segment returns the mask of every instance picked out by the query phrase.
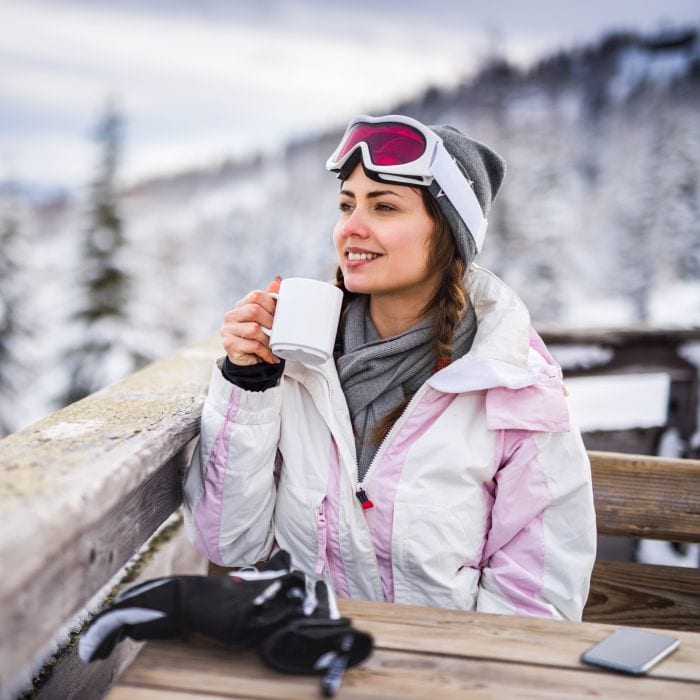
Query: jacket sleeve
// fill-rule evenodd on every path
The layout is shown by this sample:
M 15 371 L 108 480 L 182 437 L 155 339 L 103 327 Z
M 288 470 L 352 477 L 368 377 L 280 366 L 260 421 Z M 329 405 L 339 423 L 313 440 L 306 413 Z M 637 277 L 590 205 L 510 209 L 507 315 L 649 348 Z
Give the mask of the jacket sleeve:
M 225 566 L 244 566 L 268 557 L 273 547 L 273 515 L 276 493 L 274 473 L 280 429 L 281 385 L 259 392 L 247 391 L 227 381 L 222 375 L 219 366 L 215 366 L 202 414 L 200 440 L 186 474 L 183 487 L 185 530 L 189 540 L 212 562 Z
M 587 598 L 596 548 L 596 530 L 589 460 L 578 430 L 574 428 L 566 432 L 538 432 L 523 430 L 500 430 L 503 459 L 495 477 L 490 529 L 485 542 L 477 603 L 477 611 L 494 613 L 531 615 L 579 621 Z

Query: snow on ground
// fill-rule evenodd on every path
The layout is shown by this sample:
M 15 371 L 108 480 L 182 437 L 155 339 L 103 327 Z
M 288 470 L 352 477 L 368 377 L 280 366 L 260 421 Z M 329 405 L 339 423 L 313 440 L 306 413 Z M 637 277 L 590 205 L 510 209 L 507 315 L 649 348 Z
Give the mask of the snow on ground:
M 694 544 L 675 546 L 668 542 L 652 540 L 640 540 L 637 550 L 637 561 L 642 563 L 692 568 L 700 566 L 700 545 Z
M 660 326 L 685 328 L 700 325 L 700 283 L 687 281 L 674 281 L 663 285 L 652 294 L 650 306 L 650 324 Z
M 558 323 L 562 326 L 571 327 L 626 327 L 634 321 L 634 311 L 630 299 L 609 296 L 599 297 L 589 296 L 586 300 L 562 309 L 561 319 Z
M 586 369 L 607 364 L 611 360 L 614 355 L 614 351 L 610 348 L 604 347 L 599 345 L 585 344 L 578 345 L 548 345 L 548 349 L 554 358 L 564 371 L 578 369 Z
M 660 284 L 650 292 L 649 316 L 646 322 L 649 327 L 678 328 L 700 326 L 700 282 L 675 280 Z M 631 298 L 608 296 L 590 296 L 562 309 L 561 319 L 557 322 L 562 326 L 575 327 L 598 327 L 623 328 L 638 324 Z
M 592 377 L 572 378 L 566 380 L 566 386 L 569 392 L 571 410 L 577 424 L 583 432 L 621 430 L 636 428 L 648 428 L 662 426 L 666 424 L 670 389 L 670 376 L 664 373 L 609 375 Z

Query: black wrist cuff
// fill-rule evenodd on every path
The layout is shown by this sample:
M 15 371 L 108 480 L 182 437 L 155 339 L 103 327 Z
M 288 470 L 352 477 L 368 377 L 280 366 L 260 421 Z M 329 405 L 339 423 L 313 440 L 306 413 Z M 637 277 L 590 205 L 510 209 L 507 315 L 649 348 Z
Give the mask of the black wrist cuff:
M 231 363 L 227 356 L 225 357 L 221 370 L 223 375 L 226 380 L 245 390 L 252 391 L 262 391 L 277 386 L 284 370 L 285 364 L 284 359 L 278 364 L 271 364 L 263 362 L 255 365 L 241 366 Z

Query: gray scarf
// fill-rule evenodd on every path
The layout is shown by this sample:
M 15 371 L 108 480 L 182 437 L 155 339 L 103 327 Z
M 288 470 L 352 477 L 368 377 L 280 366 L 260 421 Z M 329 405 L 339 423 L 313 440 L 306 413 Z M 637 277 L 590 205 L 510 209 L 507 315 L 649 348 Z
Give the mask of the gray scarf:
M 354 430 L 359 468 L 359 479 L 363 479 L 378 447 L 371 439 L 371 433 L 382 418 L 403 401 L 406 396 L 416 392 L 430 376 L 436 360 L 433 352 L 434 318 L 430 316 L 401 334 L 384 340 L 380 338 L 370 318 L 367 295 L 361 295 L 350 302 L 344 314 L 342 354 L 336 362 L 341 385 L 347 401 Z M 460 357 L 470 349 L 476 329 L 476 317 L 470 303 L 455 330 L 453 352 L 453 359 Z

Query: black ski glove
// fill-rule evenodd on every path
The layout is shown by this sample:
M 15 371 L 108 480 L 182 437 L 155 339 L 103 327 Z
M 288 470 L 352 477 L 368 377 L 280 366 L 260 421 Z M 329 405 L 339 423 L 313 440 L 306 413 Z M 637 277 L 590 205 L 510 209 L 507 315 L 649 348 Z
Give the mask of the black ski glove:
M 331 696 L 337 693 L 345 668 L 357 665 L 366 659 L 372 651 L 373 640 L 370 635 L 352 628 L 350 619 L 340 617 L 333 591 L 322 581 L 317 581 L 312 592 L 308 594 L 303 607 L 304 617 L 298 616 L 280 626 L 258 644 L 258 651 L 261 657 L 268 665 L 283 672 L 308 674 L 325 673 L 321 688 L 324 695 Z
M 200 633 L 235 647 L 256 646 L 263 661 L 277 670 L 292 673 L 325 673 L 321 687 L 325 696 L 337 693 L 345 667 L 361 663 L 372 652 L 372 636 L 352 628 L 350 619 L 340 617 L 333 592 L 320 580 L 311 587 L 302 571 L 291 571 L 290 555 L 283 550 L 273 556 L 263 570 L 241 571 L 225 576 L 179 576 L 150 580 L 122 592 L 112 604 L 94 618 L 79 641 L 79 656 L 87 662 L 106 658 L 120 640 L 127 637 L 137 640 L 185 637 L 192 633 Z
M 147 581 L 122 592 L 111 605 L 93 619 L 79 641 L 79 655 L 84 662 L 107 658 L 118 642 L 127 637 L 137 640 L 186 637 L 192 633 L 200 633 L 234 646 L 253 645 L 281 624 L 299 615 L 306 594 L 304 573 L 291 570 L 290 554 L 281 550 L 271 558 L 264 570 L 236 572 L 225 576 L 187 576 L 167 577 Z

